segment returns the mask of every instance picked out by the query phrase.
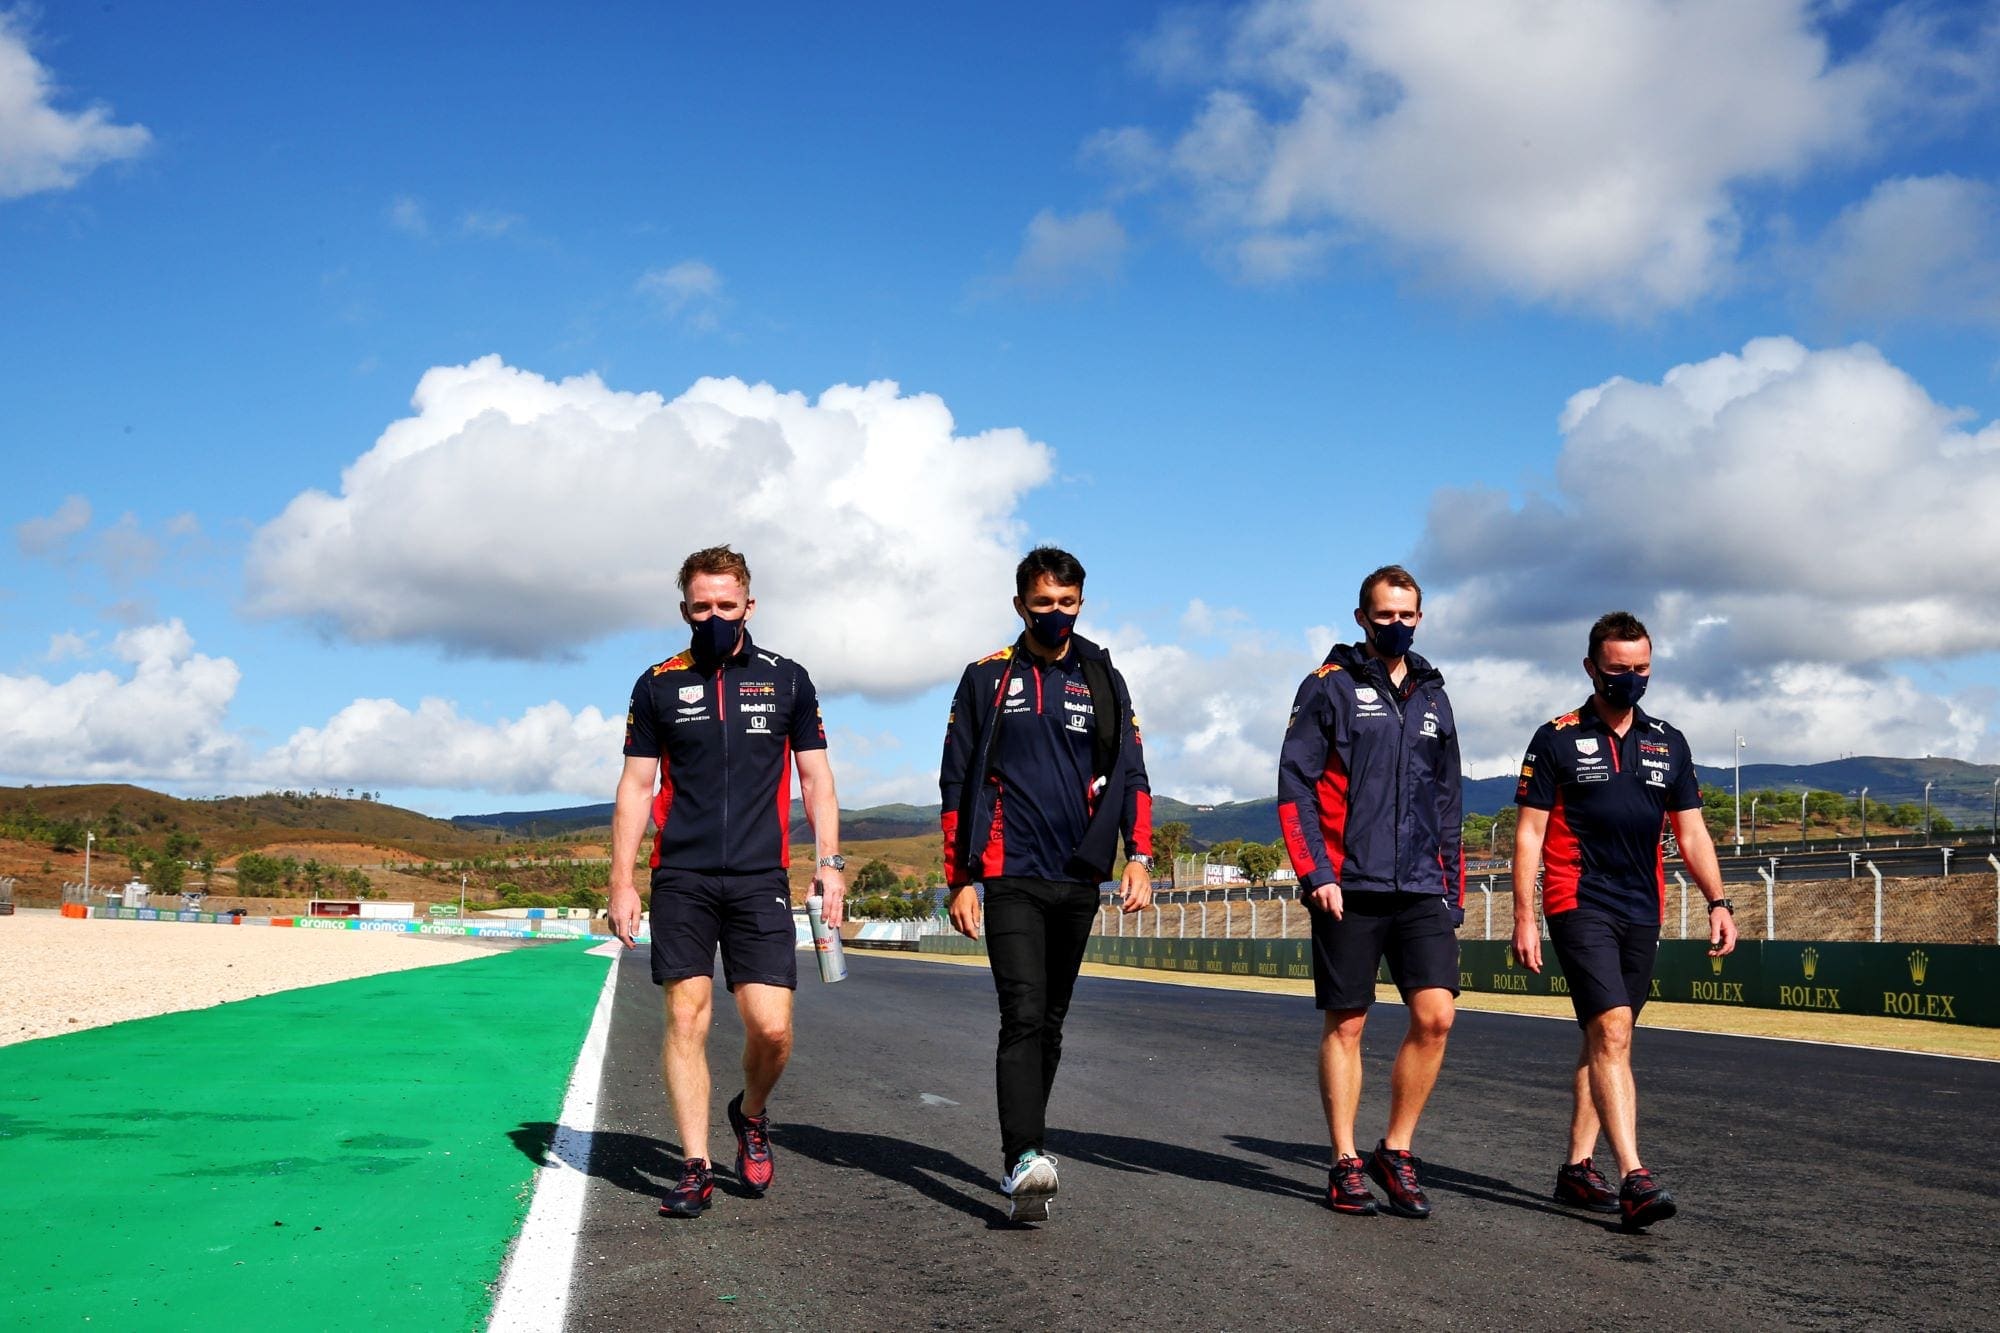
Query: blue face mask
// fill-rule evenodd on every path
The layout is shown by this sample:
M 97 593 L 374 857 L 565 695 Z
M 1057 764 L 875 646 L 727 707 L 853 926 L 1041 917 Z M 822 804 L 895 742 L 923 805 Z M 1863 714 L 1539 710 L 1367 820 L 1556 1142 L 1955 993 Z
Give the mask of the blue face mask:
M 1601 695 L 1608 706 L 1619 712 L 1627 711 L 1636 705 L 1645 692 L 1649 681 L 1649 676 L 1631 671 L 1613 674 L 1599 671 L 1596 676 Z
M 1068 643 L 1077 619 L 1077 614 L 1054 609 L 1028 613 L 1029 632 L 1039 644 L 1052 651 L 1060 650 Z
M 718 663 L 732 654 L 743 625 L 742 619 L 726 619 L 719 614 L 712 613 L 705 619 L 693 622 L 691 626 L 691 648 L 697 659 L 709 663 Z
M 1369 627 L 1370 641 L 1377 652 L 1391 661 L 1401 658 L 1408 652 L 1413 642 L 1416 626 L 1396 619 L 1386 624 L 1371 623 Z

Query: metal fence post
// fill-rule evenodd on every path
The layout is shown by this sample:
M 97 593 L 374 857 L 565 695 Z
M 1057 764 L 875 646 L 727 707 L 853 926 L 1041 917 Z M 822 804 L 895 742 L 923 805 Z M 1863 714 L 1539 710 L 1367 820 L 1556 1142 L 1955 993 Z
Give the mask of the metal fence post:
M 1757 867 L 1757 872 L 1764 881 L 1766 889 L 1766 930 L 1765 939 L 1770 940 L 1775 939 L 1774 890 L 1774 876 L 1761 867 Z
M 1226 940 L 1232 938 L 1233 932 L 1233 903 L 1226 898 L 1224 902 L 1225 910 L 1225 932 L 1223 938 Z
M 1874 903 L 1873 941 L 1879 943 L 1882 939 L 1883 915 L 1883 897 L 1882 874 L 1871 860 L 1865 863 L 1873 876 L 1875 884 Z
M 1257 938 L 1258 919 L 1257 900 L 1253 898 L 1246 898 L 1249 917 L 1249 938 L 1253 940 Z
M 1490 875 L 1487 884 L 1482 891 L 1484 902 L 1484 932 L 1482 938 L 1488 940 L 1492 939 L 1492 900 L 1493 892 Z
M 1989 853 L 1988 860 L 1995 870 L 1996 878 L 1996 918 L 1995 935 L 1996 943 L 2000 943 L 2000 857 Z
M 1688 888 L 1685 876 L 1679 871 L 1675 871 L 1675 878 L 1680 890 L 1681 922 L 1680 938 L 1684 939 L 1688 938 L 1688 915 L 1689 907 Z

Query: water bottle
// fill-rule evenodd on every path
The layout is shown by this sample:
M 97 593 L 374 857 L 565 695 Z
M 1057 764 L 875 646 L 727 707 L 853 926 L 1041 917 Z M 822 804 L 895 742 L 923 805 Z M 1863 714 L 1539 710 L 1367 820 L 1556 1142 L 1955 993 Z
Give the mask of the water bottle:
M 842 941 L 838 932 L 827 925 L 823 911 L 824 902 L 819 882 L 815 880 L 806 902 L 808 917 L 820 974 L 823 982 L 832 983 L 845 980 L 847 971 Z

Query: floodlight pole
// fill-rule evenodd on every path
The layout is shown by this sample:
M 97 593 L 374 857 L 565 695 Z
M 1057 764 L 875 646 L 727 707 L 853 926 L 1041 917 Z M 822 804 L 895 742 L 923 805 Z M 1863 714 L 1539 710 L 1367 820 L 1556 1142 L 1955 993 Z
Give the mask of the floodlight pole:
M 86 854 L 84 870 L 83 888 L 86 904 L 89 900 L 91 864 L 91 850 L 94 843 L 94 832 L 86 832 Z M 1996 793 L 2000 793 L 2000 782 L 1996 782 Z
M 1742 810 L 1740 777 L 1741 763 L 1741 752 L 1747 743 L 1740 733 L 1732 732 L 1735 744 L 1734 755 L 1734 840 L 1739 852 L 1743 843 L 1742 830 Z

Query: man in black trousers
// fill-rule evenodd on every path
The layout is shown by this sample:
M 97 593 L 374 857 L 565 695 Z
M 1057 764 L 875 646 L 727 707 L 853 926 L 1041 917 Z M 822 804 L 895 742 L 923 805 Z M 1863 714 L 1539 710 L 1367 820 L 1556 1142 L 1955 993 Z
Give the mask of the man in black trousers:
M 1016 1221 L 1045 1221 L 1058 1186 L 1056 1160 L 1044 1151 L 1046 1109 L 1061 1054 L 1062 1027 L 1099 902 L 1099 885 L 1110 878 L 1121 838 L 1127 858 L 1120 889 L 1124 912 L 1141 911 L 1151 900 L 1151 800 L 1139 729 L 1125 682 L 1103 648 L 1072 632 L 1083 601 L 1084 568 L 1070 553 L 1046 545 L 1030 552 L 1017 567 L 1014 609 L 1025 627 L 1016 642 L 967 666 L 955 696 L 940 769 L 943 856 L 954 927 L 977 939 L 983 911 L 974 883 L 983 883 L 987 948 L 1002 1017 L 995 1070 L 1006 1193 Z

